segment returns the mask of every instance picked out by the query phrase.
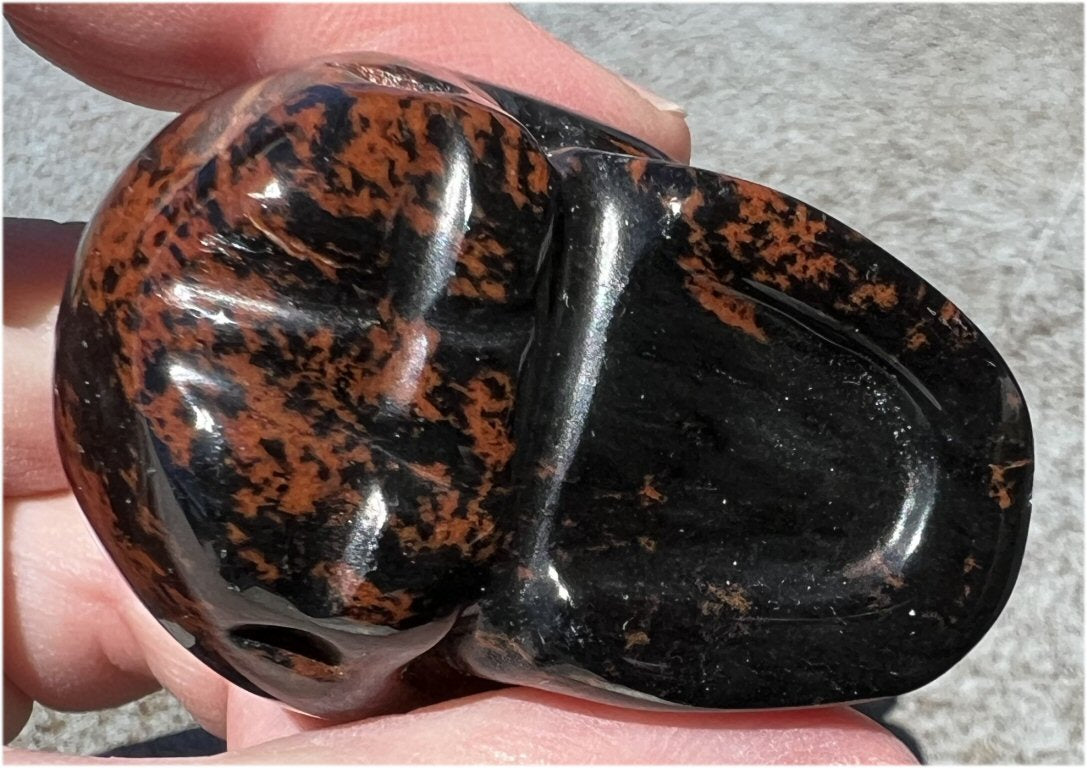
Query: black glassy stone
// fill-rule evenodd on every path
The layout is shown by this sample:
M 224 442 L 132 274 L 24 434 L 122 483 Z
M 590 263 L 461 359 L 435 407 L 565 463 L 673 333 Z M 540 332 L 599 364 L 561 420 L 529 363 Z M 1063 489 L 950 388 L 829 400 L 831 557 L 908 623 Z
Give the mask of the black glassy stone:
M 483 597 L 479 620 L 458 646 L 473 672 L 489 677 L 590 695 L 645 695 L 661 701 L 720 708 L 775 707 L 867 699 L 909 691 L 950 667 L 981 637 L 1008 595 L 1024 541 L 1031 440 L 1020 392 L 991 347 L 945 298 L 897 261 L 841 224 L 788 197 L 750 183 L 668 163 L 568 149 L 551 158 L 561 175 L 563 238 L 520 396 L 534 405 L 517 411 L 515 559 Z
M 404 708 L 489 681 L 532 685 L 634 706 L 757 708 L 853 701 L 902 693 L 938 677 L 967 652 L 995 620 L 1014 583 L 1026 535 L 1032 470 L 1031 430 L 1020 391 L 997 353 L 955 306 L 909 269 L 850 229 L 796 200 L 752 183 L 676 165 L 632 137 L 503 89 L 394 62 L 340 56 L 216 98 L 177 119 L 128 168 L 89 225 L 59 318 L 56 384 L 57 429 L 65 466 L 86 515 L 135 591 L 182 644 L 230 681 L 319 716 L 351 716 Z

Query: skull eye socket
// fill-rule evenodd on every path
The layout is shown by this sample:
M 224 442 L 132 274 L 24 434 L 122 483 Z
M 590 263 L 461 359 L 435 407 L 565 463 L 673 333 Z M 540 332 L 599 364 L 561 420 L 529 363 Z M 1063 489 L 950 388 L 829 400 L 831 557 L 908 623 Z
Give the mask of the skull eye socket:
M 237 626 L 230 631 L 229 636 L 233 643 L 243 649 L 257 651 L 274 658 L 284 653 L 293 656 L 300 656 L 327 666 L 338 666 L 342 660 L 341 652 L 327 641 L 313 634 L 293 628 L 278 626 L 249 624 Z

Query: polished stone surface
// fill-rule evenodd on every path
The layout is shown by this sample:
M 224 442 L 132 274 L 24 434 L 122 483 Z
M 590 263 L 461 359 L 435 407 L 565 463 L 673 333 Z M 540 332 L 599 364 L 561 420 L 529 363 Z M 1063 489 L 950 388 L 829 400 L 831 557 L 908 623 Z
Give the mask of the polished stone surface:
M 457 649 L 479 675 L 586 695 L 649 696 L 660 701 L 719 708 L 785 707 L 866 699 L 909 691 L 949 669 L 980 637 L 1008 597 L 1025 540 L 1032 458 L 1029 424 L 1019 389 L 989 344 L 947 298 L 854 231 L 799 202 L 752 183 L 660 162 L 568 150 L 551 157 L 562 176 L 563 257 L 554 260 L 538 349 L 530 357 L 520 396 L 534 405 L 519 412 L 513 433 L 521 438 L 514 462 L 517 557 L 484 596 L 477 625 Z
M 976 648 L 939 680 L 898 699 L 889 719 L 915 733 L 927 759 L 935 763 L 1082 763 L 1082 614 L 1065 608 L 1082 599 L 1082 216 L 1082 32 L 1082 13 L 1076 6 L 774 5 L 727 6 L 597 5 L 590 9 L 562 4 L 521 8 L 553 34 L 614 69 L 683 105 L 696 136 L 695 162 L 702 167 L 727 169 L 787 190 L 856 226 L 956 299 L 1010 363 L 1031 407 L 1037 459 L 1031 528 L 1020 578 L 1005 611 Z M 131 105 L 95 91 L 33 54 L 4 28 L 4 97 L 5 131 L 5 215 L 87 221 L 118 172 L 173 115 Z M 176 729 L 186 714 L 172 695 L 162 692 L 122 707 L 86 713 L 58 712 L 39 705 L 16 745 L 90 754 Z M 52 338 L 51 328 L 26 343 Z
M 355 60 L 298 71 L 223 97 L 178 119 L 133 163 L 91 225 L 58 330 L 58 425 L 66 464 L 80 502 L 129 581 L 180 641 L 230 680 L 321 715 L 391 711 L 417 702 L 427 681 L 400 671 L 418 657 L 479 675 L 645 706 L 772 707 L 859 700 L 909 691 L 947 670 L 983 635 L 1008 598 L 1025 541 L 1032 467 L 1030 428 L 1020 392 L 997 353 L 954 305 L 897 260 L 821 212 L 759 185 L 667 163 L 649 147 L 552 109 L 451 76 L 421 76 L 404 67 Z

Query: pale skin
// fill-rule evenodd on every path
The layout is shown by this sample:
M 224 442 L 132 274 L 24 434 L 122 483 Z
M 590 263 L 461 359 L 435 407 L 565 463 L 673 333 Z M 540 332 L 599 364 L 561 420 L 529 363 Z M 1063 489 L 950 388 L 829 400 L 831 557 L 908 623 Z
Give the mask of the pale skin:
M 4 742 L 19 732 L 34 701 L 69 711 L 116 706 L 163 687 L 170 689 L 208 730 L 226 738 L 229 752 L 214 761 L 296 762 L 681 763 L 913 763 L 913 755 L 883 728 L 847 707 L 752 713 L 650 713 L 596 704 L 524 688 L 509 688 L 454 700 L 410 712 L 331 726 L 235 688 L 195 660 L 162 629 L 130 591 L 94 539 L 68 487 L 53 443 L 50 360 L 56 307 L 82 225 L 7 220 L 4 233 L 4 526 Z M 689 159 L 690 137 L 681 112 L 584 58 L 505 6 L 193 6 L 54 7 L 7 6 L 4 13 L 21 38 L 49 60 L 98 89 L 140 105 L 180 111 L 230 86 L 317 55 L 343 51 L 377 51 L 457 70 L 566 106 L 646 140 L 681 162 Z M 13 762 L 58 761 L 58 755 L 7 749 L 5 759 Z

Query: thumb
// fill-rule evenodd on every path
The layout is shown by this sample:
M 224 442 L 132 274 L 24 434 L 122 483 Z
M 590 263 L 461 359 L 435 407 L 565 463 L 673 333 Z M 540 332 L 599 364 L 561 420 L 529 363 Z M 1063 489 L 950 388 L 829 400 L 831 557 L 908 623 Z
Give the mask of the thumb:
M 119 98 L 158 109 L 180 110 L 226 89 L 262 75 L 321 55 L 357 51 L 372 51 L 451 69 L 554 103 L 617 128 L 654 145 L 674 159 L 687 162 L 691 143 L 682 111 L 575 52 L 506 5 L 452 5 L 302 4 L 262 5 L 151 4 L 147 5 L 7 5 L 5 15 L 19 37 L 42 56 L 89 84 Z

